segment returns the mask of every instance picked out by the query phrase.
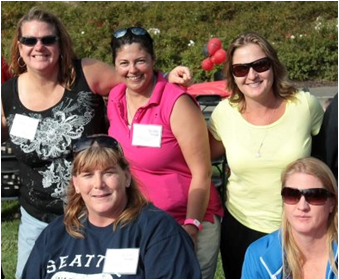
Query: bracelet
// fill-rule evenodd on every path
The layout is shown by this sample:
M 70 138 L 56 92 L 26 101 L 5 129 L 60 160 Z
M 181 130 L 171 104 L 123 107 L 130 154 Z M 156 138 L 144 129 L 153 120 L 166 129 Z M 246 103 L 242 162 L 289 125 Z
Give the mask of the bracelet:
M 165 77 L 166 81 L 168 78 L 169 72 L 164 72 L 166 73 L 162 73 L 164 79 Z
M 202 224 L 199 220 L 195 219 L 187 219 L 184 221 L 184 225 L 191 225 L 195 226 L 198 230 L 199 231 L 201 231 L 203 229 L 203 225 Z

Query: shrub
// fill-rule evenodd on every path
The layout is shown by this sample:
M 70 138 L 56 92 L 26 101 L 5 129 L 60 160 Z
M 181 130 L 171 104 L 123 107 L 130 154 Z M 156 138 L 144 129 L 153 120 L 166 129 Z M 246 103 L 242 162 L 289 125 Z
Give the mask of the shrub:
M 316 2 L 311 1 L 295 2 L 282 2 L 278 1 L 266 2 L 229 2 L 225 1 L 173 2 L 168 1 L 162 2 L 152 1 L 130 2 L 99 2 L 95 1 L 77 2 L 68 1 L 64 2 L 51 1 L 11 2 L 3 1 L 1 7 L 2 35 L 1 46 L 2 54 L 8 61 L 10 43 L 18 19 L 28 11 L 30 7 L 38 5 L 49 10 L 61 18 L 68 30 L 74 42 L 75 49 L 79 57 L 90 57 L 99 59 L 108 63 L 112 62 L 109 45 L 112 32 L 118 28 L 130 26 L 142 26 L 150 31 L 155 43 L 157 58 L 157 67 L 164 71 L 168 71 L 177 65 L 186 65 L 191 69 L 197 82 L 212 80 L 214 73 L 223 68 L 219 65 L 209 72 L 203 71 L 200 65 L 204 57 L 202 51 L 205 44 L 213 37 L 220 37 L 226 50 L 230 41 L 240 33 L 251 30 L 259 33 L 266 37 L 276 48 L 282 61 L 286 64 L 290 79 L 302 81 L 307 80 L 337 80 L 338 72 L 338 29 L 337 25 L 338 9 L 337 2 L 328 1 Z

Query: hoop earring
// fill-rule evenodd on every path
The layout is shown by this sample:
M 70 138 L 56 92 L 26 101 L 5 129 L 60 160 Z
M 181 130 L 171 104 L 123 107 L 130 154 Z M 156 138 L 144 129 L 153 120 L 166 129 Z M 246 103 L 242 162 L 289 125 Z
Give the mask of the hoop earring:
M 20 68 L 24 68 L 26 65 L 21 56 L 17 59 L 18 65 Z M 23 65 L 20 64 L 21 59 L 22 59 Z

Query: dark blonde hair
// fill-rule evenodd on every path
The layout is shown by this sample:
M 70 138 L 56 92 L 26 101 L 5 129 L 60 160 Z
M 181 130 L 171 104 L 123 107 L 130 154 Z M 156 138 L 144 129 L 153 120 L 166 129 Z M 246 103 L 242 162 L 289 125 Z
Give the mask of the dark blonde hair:
M 318 159 L 311 157 L 301 159 L 297 160 L 288 165 L 281 175 L 282 186 L 285 186 L 288 179 L 292 174 L 301 173 L 312 175 L 319 179 L 325 189 L 334 194 L 333 198 L 335 201 L 335 207 L 328 217 L 327 240 L 327 247 L 329 254 L 329 258 L 332 269 L 338 276 L 338 271 L 335 263 L 334 254 L 332 246 L 332 242 L 338 242 L 338 193 L 336 180 L 333 174 L 327 165 Z M 284 278 L 295 278 L 293 279 L 303 278 L 302 269 L 305 257 L 299 249 L 292 235 L 291 226 L 283 211 L 282 222 L 282 241 L 285 255 L 283 269 Z
M 227 52 L 227 58 L 225 63 L 223 72 L 226 79 L 227 85 L 227 89 L 232 92 L 231 96 L 229 98 L 230 102 L 234 104 L 234 105 L 239 104 L 239 111 L 242 112 L 246 107 L 244 94 L 240 91 L 234 79 L 232 71 L 233 59 L 234 54 L 236 49 L 244 46 L 248 44 L 255 44 L 259 46 L 264 52 L 271 62 L 274 79 L 272 87 L 275 95 L 286 100 L 288 99 L 293 100 L 295 94 L 298 90 L 287 81 L 287 71 L 284 65 L 281 63 L 275 50 L 269 42 L 264 38 L 258 34 L 254 32 L 249 32 L 241 35 L 234 39 L 229 46 Z
M 105 169 L 105 168 L 119 165 L 118 166 L 124 170 L 129 170 L 129 165 L 121 151 L 107 147 L 99 147 L 95 141 L 92 146 L 76 154 L 73 163 L 72 176 L 76 176 L 82 172 L 99 168 Z M 72 237 L 79 238 L 84 238 L 82 230 L 82 220 L 87 217 L 88 214 L 86 206 L 80 194 L 76 193 L 72 180 L 71 180 L 69 184 L 67 196 L 68 202 L 65 209 L 64 222 L 67 231 Z M 115 221 L 113 230 L 116 230 L 118 225 L 123 226 L 133 221 L 139 214 L 144 206 L 148 204 L 148 202 L 142 194 L 133 178 L 132 178 L 130 186 L 126 189 L 126 193 L 128 202 L 126 207 L 117 220 Z
M 18 46 L 18 42 L 22 35 L 22 26 L 26 23 L 34 20 L 47 23 L 54 28 L 56 33 L 55 35 L 59 37 L 58 43 L 60 48 L 59 67 L 59 73 L 58 80 L 60 84 L 64 86 L 68 89 L 70 89 L 76 78 L 76 73 L 74 65 L 74 60 L 77 58 L 72 46 L 72 41 L 66 29 L 62 23 L 57 17 L 50 13 L 34 6 L 30 11 L 19 20 L 13 40 L 11 46 L 11 60 L 10 67 L 12 72 L 14 76 L 18 76 L 23 73 L 27 71 L 27 66 L 21 64 L 23 63 L 19 50 Z

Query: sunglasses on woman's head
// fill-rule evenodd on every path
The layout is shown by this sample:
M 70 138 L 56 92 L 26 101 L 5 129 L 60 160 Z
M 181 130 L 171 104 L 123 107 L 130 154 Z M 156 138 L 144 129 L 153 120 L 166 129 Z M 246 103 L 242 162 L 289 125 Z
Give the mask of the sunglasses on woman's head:
M 43 45 L 47 46 L 55 44 L 59 39 L 60 38 L 54 35 L 47 35 L 49 36 L 37 37 L 21 37 L 19 40 L 20 43 L 27 46 L 33 46 L 37 44 L 38 40 L 40 40 Z
M 253 68 L 256 72 L 261 73 L 266 71 L 270 69 L 271 67 L 271 62 L 269 58 L 267 57 L 260 59 L 250 63 L 242 64 L 233 64 L 232 67 L 232 72 L 234 76 L 238 77 L 242 77 L 246 76 L 249 72 L 250 68 Z
M 300 200 L 302 195 L 303 196 L 304 196 L 306 201 L 310 204 L 313 205 L 324 205 L 329 197 L 333 197 L 335 195 L 334 194 L 323 188 L 313 188 L 301 190 L 293 188 L 288 187 L 284 187 L 281 192 L 282 198 L 284 203 L 293 205 L 297 204 Z
M 111 137 L 102 135 L 103 136 L 91 136 L 83 138 L 82 138 L 77 142 L 73 145 L 73 150 L 72 148 L 73 154 L 75 154 L 85 150 L 90 147 L 95 143 L 96 143 L 101 147 L 105 147 L 113 149 L 111 150 L 122 152 L 122 150 L 118 142 L 118 141 Z
M 113 36 L 117 39 L 124 37 L 128 31 L 129 29 L 134 35 L 138 36 L 142 36 L 147 34 L 148 33 L 147 30 L 144 29 L 140 27 L 130 27 L 128 28 L 123 28 L 118 30 L 113 33 Z

